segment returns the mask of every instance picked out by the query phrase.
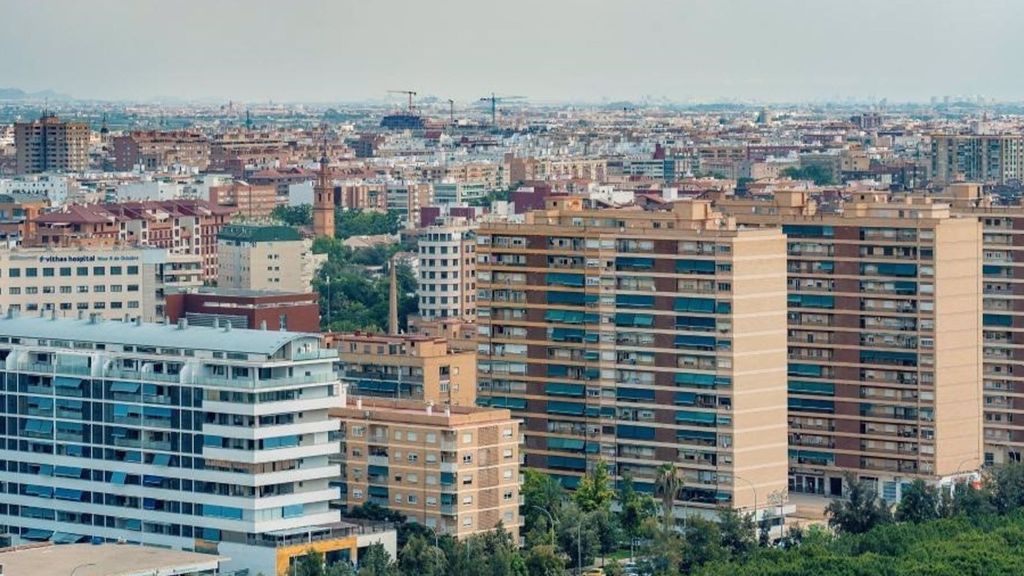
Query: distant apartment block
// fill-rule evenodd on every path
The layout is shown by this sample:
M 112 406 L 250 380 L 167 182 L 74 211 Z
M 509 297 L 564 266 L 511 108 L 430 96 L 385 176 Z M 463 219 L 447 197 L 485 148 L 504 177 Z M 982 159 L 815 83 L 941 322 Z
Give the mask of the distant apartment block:
M 738 229 L 732 220 L 711 209 L 707 201 L 677 202 L 671 210 L 583 209 L 581 197 L 551 198 L 547 210 L 528 213 L 524 224 L 485 223 L 477 232 L 478 286 L 479 405 L 509 409 L 524 421 L 526 465 L 552 476 L 571 489 L 600 459 L 607 462 L 616 476 L 632 475 L 639 489 L 654 492 L 659 465 L 675 465 L 684 481 L 675 513 L 709 512 L 718 506 L 765 510 L 768 495 L 786 489 L 786 258 L 784 237 L 778 229 Z
M 1005 184 L 1010 181 L 1024 181 L 1024 135 L 932 134 L 931 139 L 931 176 L 933 181 L 946 184 L 959 181 Z
M 341 379 L 347 384 L 349 393 L 358 396 L 416 400 L 438 405 L 473 405 L 476 398 L 477 356 L 474 350 L 460 351 L 451 349 L 449 342 L 443 336 L 401 335 L 397 336 L 357 332 L 328 335 L 329 346 L 338 350 Z
M 434 407 L 423 402 L 349 397 L 345 403 L 330 410 L 331 417 L 339 421 L 341 432 L 341 505 L 347 509 L 371 503 L 396 511 L 440 534 L 449 534 L 460 539 L 494 529 L 500 524 L 516 538 L 519 528 L 519 422 L 506 410 L 480 408 L 472 406 Z
M 237 180 L 228 184 L 209 186 L 209 201 L 214 205 L 231 209 L 236 216 L 252 221 L 268 220 L 275 207 L 286 204 L 280 201 L 277 188 L 271 185 L 255 185 Z
M 24 174 L 47 172 L 81 172 L 88 168 L 88 149 L 90 134 L 89 126 L 84 123 L 62 121 L 54 115 L 45 115 L 35 121 L 15 123 L 16 168 L 17 173 Z
M 128 171 L 140 168 L 146 171 L 159 171 L 176 166 L 189 167 L 204 171 L 210 164 L 210 144 L 208 138 L 200 132 L 186 131 L 134 131 L 122 136 L 112 137 L 113 157 L 113 166 L 116 170 Z
M 96 205 L 67 205 L 60 211 L 41 214 L 32 221 L 30 228 L 31 235 L 24 243 L 34 246 L 107 246 L 118 244 L 166 248 L 174 253 L 199 255 L 204 259 L 203 277 L 206 282 L 217 278 L 217 234 L 228 221 L 234 210 L 213 205 L 203 200 L 165 200 Z
M 312 281 L 319 267 L 326 259 L 326 255 L 313 254 L 311 240 L 302 237 L 296 229 L 286 226 L 255 226 L 229 225 L 221 229 L 218 235 L 219 266 L 217 272 L 217 283 L 219 287 L 240 290 L 269 290 L 307 293 L 312 290 Z

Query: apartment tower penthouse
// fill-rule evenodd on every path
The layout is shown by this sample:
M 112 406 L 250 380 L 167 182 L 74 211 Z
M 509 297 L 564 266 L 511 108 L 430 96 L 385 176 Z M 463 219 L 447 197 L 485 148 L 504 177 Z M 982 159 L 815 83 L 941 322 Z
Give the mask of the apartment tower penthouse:
M 820 214 L 806 192 L 778 192 L 772 201 L 725 200 L 716 205 L 743 225 L 781 227 L 788 240 L 789 407 L 790 491 L 838 496 L 843 493 L 843 471 L 853 472 L 862 480 L 873 482 L 886 500 L 898 500 L 905 485 L 917 478 L 936 482 L 979 467 L 981 455 L 981 227 L 976 218 L 952 218 L 949 206 L 920 198 L 891 201 L 882 193 L 860 193 L 844 205 L 842 214 Z
M 327 413 L 340 399 L 332 368 L 335 352 L 320 348 L 319 336 L 304 333 L 162 324 L 15 316 L 0 319 L 0 385 L 2 389 L 0 466 L 4 473 L 0 493 L 0 528 L 17 541 L 79 542 L 95 538 L 218 553 L 232 558 L 225 568 L 268 574 L 287 574 L 289 563 L 312 547 L 333 557 L 355 558 L 357 536 L 328 504 L 340 494 L 329 484 L 340 472 L 327 458 L 337 451 L 336 424 Z
M 705 201 L 678 202 L 669 211 L 649 212 L 638 209 L 587 210 L 575 196 L 550 198 L 547 210 L 528 213 L 524 224 L 487 223 L 478 232 L 478 292 L 479 404 L 512 410 L 513 415 L 525 419 L 525 465 L 552 475 L 570 488 L 599 460 L 607 461 L 616 476 L 632 475 L 640 490 L 653 491 L 659 467 L 666 462 L 676 466 L 684 480 L 677 507 L 693 512 L 722 505 L 748 509 L 765 507 L 769 494 L 783 492 L 786 484 L 786 429 L 785 240 L 779 229 L 739 230 Z

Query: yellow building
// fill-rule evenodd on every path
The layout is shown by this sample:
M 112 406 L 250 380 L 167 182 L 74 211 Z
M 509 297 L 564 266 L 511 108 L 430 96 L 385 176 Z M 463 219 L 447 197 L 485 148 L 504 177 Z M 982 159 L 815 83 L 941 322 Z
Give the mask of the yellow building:
M 457 351 L 450 348 L 447 338 L 418 335 L 390 335 L 357 332 L 332 334 L 328 338 L 329 346 L 338 350 L 342 371 L 342 379 L 349 387 L 349 392 L 354 395 L 426 401 L 438 405 L 472 406 L 476 400 L 477 356 L 473 350 Z
M 458 406 L 435 409 L 431 404 L 415 401 L 351 397 L 329 411 L 330 416 L 339 420 L 342 441 L 341 505 L 348 508 L 374 503 L 400 513 L 440 533 L 462 538 L 477 533 L 493 530 L 499 523 L 517 537 L 519 526 L 519 423 L 505 410 Z

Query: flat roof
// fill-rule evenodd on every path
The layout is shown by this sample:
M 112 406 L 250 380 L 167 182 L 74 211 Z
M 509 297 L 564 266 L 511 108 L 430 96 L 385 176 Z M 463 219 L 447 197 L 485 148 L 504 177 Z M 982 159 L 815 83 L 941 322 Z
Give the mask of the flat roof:
M 155 573 L 168 575 L 181 574 L 218 568 L 219 563 L 229 561 L 229 557 L 129 544 L 68 544 L 18 548 L 0 553 L 0 563 L 4 569 L 4 573 L 13 576 L 65 576 L 75 571 L 76 576 L 150 576 Z
M 10 318 L 3 315 L 0 319 L 0 336 L 65 340 L 85 342 L 233 352 L 272 355 L 285 345 L 293 341 L 306 338 L 319 338 L 318 334 L 282 331 L 233 328 L 229 331 L 225 329 L 190 325 L 181 330 L 176 324 L 141 323 L 104 320 L 74 319 L 31 316 L 17 316 Z

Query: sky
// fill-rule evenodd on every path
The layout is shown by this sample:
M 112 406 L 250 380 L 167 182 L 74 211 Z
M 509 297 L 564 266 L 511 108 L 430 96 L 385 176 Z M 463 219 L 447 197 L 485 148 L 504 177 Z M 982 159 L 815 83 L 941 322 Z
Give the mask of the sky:
M 416 90 L 419 94 L 468 101 L 493 93 L 526 96 L 536 102 L 665 99 L 676 102 L 776 102 L 861 100 L 922 101 L 946 95 L 978 95 L 1002 101 L 1024 101 L 1024 0 L 504 0 L 0 0 L 0 86 L 35 91 L 51 89 L 79 98 L 121 100 L 165 98 L 293 102 L 402 101 L 387 90 Z

